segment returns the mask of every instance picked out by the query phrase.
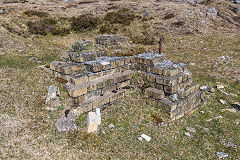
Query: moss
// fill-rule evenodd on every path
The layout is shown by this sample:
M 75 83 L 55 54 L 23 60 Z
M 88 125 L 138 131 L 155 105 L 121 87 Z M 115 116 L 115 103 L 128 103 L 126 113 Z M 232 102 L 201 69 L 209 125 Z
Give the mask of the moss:
M 24 14 L 30 17 L 35 16 L 42 17 L 40 18 L 44 17 L 48 17 L 49 15 L 49 14 L 45 12 L 30 10 L 26 10 L 28 11 L 23 12 Z
M 75 17 L 72 18 L 71 27 L 72 30 L 77 32 L 90 31 L 97 28 L 98 25 L 101 24 L 101 19 L 97 17 L 92 16 L 94 15 L 89 15 L 85 14 L 87 15 L 81 15 L 75 18 Z
M 134 20 L 136 17 L 134 13 L 128 9 L 124 8 L 123 8 L 118 11 L 108 12 L 104 18 L 105 21 L 107 21 L 112 24 L 116 24 L 117 22 L 117 24 L 130 25 Z

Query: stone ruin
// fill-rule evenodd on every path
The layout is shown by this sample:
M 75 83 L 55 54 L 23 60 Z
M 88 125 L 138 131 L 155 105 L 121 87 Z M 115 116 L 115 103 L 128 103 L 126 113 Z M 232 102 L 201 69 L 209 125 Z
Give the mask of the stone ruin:
M 187 65 L 183 63 L 176 63 L 169 60 L 166 60 L 164 54 L 150 53 L 142 53 L 138 55 L 132 56 L 119 57 L 115 56 L 111 57 L 106 55 L 106 52 L 98 50 L 87 50 L 82 47 L 81 51 L 69 51 L 65 52 L 62 61 L 55 61 L 50 64 L 50 71 L 57 77 L 65 79 L 67 82 L 65 86 L 70 97 L 71 96 L 76 107 L 73 110 L 74 115 L 78 116 L 82 113 L 94 110 L 94 109 L 108 106 L 113 104 L 125 96 L 127 96 L 130 91 L 134 74 L 139 74 L 138 78 L 141 78 L 146 86 L 144 90 L 147 95 L 157 101 L 159 107 L 163 107 L 169 115 L 171 120 L 176 120 L 193 111 L 201 105 L 203 97 L 202 92 L 198 91 L 199 86 L 192 81 L 192 77 Z M 96 43 L 100 43 L 102 45 L 114 43 L 114 45 L 118 42 L 110 35 L 102 36 L 96 38 Z M 89 41 L 82 41 L 81 44 L 86 44 L 85 42 L 89 43 Z M 88 45 L 82 45 L 86 47 Z

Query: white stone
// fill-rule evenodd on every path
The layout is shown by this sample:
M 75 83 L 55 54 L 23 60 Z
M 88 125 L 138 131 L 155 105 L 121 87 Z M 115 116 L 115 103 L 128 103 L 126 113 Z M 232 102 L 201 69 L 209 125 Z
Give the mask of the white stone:
M 140 141 L 142 141 L 144 139 L 141 137 L 136 138 Z
M 225 100 L 221 99 L 220 100 L 219 99 L 220 103 L 225 104 L 227 103 Z
M 195 133 L 196 131 L 196 129 L 191 127 L 186 127 L 186 129 L 187 131 Z
M 224 85 L 218 84 L 217 87 L 219 89 L 223 89 L 224 87 Z
M 111 123 L 109 126 L 109 128 L 114 128 L 115 126 Z
M 233 112 L 231 113 L 237 113 L 237 110 L 234 108 L 230 108 L 228 109 L 222 109 L 223 113 L 225 111 Z
M 151 139 L 152 138 L 146 135 L 147 134 L 142 134 L 141 137 L 145 139 L 145 140 L 149 142 Z
M 193 137 L 189 132 L 185 132 L 184 134 L 189 137 L 192 138 Z
M 216 152 L 216 154 L 219 159 L 228 157 L 229 155 L 227 153 L 221 152 Z
M 96 108 L 96 109 L 97 123 L 99 127 L 101 124 L 101 117 L 100 108 Z
M 98 129 L 97 124 L 97 116 L 95 112 L 90 112 L 88 113 L 87 124 L 86 129 L 87 133 L 96 133 L 97 131 L 97 127 Z
M 46 99 L 46 104 L 52 99 L 54 99 L 58 97 L 56 96 L 60 96 L 59 88 L 57 86 L 53 85 L 51 85 L 48 90 L 48 91 Z

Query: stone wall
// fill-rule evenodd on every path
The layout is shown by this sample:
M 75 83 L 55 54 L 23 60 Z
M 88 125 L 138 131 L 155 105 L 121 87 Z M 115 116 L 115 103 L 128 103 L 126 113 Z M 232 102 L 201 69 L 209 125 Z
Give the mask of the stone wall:
M 90 111 L 96 108 L 111 105 L 128 94 L 131 84 L 131 80 L 136 71 L 147 85 L 145 92 L 150 98 L 157 100 L 159 107 L 164 107 L 167 113 L 169 113 L 171 119 L 174 120 L 179 118 L 199 107 L 201 104 L 202 93 L 198 90 L 199 86 L 195 83 L 192 82 L 192 78 L 187 65 L 182 63 L 176 63 L 165 59 L 164 54 L 148 53 L 143 53 L 136 56 L 122 57 L 112 57 L 106 56 L 105 52 L 95 51 L 84 51 L 80 53 L 76 52 L 65 52 L 62 61 L 55 61 L 50 64 L 50 71 L 56 76 L 67 80 L 68 81 L 65 85 L 66 88 L 70 97 L 72 97 L 76 107 L 73 111 L 76 116 L 84 112 Z

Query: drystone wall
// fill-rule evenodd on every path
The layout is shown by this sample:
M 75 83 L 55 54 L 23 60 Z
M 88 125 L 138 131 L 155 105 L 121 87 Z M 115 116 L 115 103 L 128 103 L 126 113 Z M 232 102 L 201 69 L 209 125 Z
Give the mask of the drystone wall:
M 94 50 L 95 51 L 65 52 L 64 57 L 65 60 L 59 61 L 55 61 L 50 64 L 50 71 L 56 76 L 67 80 L 68 81 L 65 85 L 66 88 L 70 97 L 72 97 L 74 102 L 77 107 L 73 109 L 73 113 L 76 115 L 92 110 L 96 108 L 111 105 L 128 94 L 131 87 L 131 81 L 135 73 L 139 74 L 147 85 L 145 92 L 149 97 L 157 100 L 159 107 L 164 107 L 167 113 L 169 113 L 171 119 L 173 120 L 177 119 L 194 110 L 201 105 L 202 93 L 197 89 L 199 88 L 197 84 L 192 82 L 191 74 L 188 70 L 187 65 L 182 63 L 175 63 L 165 59 L 164 54 L 148 53 L 143 53 L 135 56 L 121 57 L 107 57 L 105 52 Z

